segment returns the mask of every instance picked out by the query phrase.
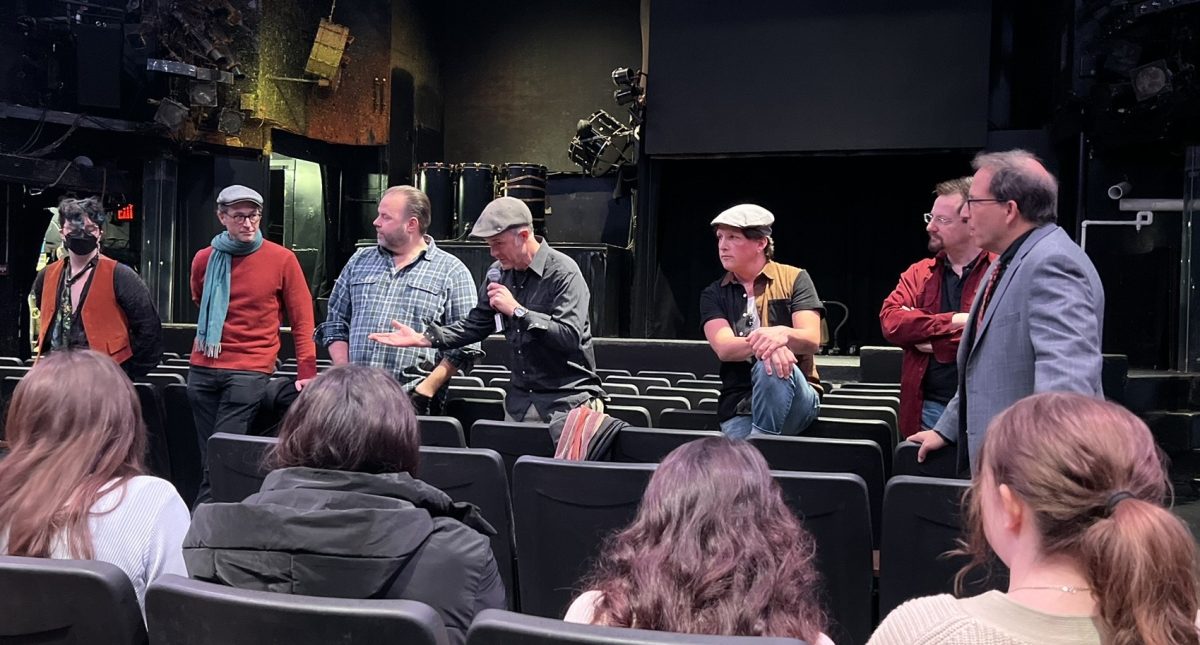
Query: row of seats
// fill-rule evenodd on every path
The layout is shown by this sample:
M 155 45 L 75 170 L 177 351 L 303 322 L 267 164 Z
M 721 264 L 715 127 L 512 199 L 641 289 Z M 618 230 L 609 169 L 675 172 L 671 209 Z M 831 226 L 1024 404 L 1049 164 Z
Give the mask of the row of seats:
M 152 582 L 147 591 L 144 623 L 131 583 L 120 569 L 106 562 L 0 557 L 0 587 L 23 591 L 0 595 L 0 636 L 6 642 L 85 645 L 238 645 L 277 643 L 292 645 L 326 645 L 330 643 L 403 643 L 407 645 L 444 645 L 449 641 L 441 618 L 433 608 L 420 602 L 401 600 L 326 598 L 237 589 L 167 574 Z M 803 641 L 783 638 L 704 636 L 572 624 L 499 610 L 485 610 L 476 616 L 467 635 L 466 645 L 610 645 L 617 642 L 633 645 L 661 645 L 689 643 L 697 645 L 803 645 Z
M 561 616 L 573 594 L 572 590 L 604 536 L 630 522 L 657 462 L 679 445 L 712 433 L 633 428 L 621 431 L 614 442 L 612 459 L 623 463 L 561 461 L 547 457 L 554 452 L 545 425 L 480 421 L 471 433 L 479 442 L 510 451 L 506 456 L 493 449 L 421 446 L 421 478 L 459 500 L 476 504 L 498 532 L 491 544 L 512 602 L 524 612 L 551 617 Z M 873 548 L 880 548 L 880 606 L 889 608 L 910 597 L 949 590 L 949 580 L 961 562 L 937 559 L 940 553 L 953 547 L 959 532 L 957 503 L 967 482 L 910 476 L 893 477 L 884 487 L 880 449 L 870 442 L 786 437 L 751 438 L 772 467 L 787 500 L 817 539 L 820 569 L 826 581 L 827 606 L 850 642 L 863 642 L 872 627 Z M 209 455 L 214 500 L 236 502 L 257 491 L 266 474 L 261 465 L 263 452 L 275 439 L 218 434 L 210 440 Z

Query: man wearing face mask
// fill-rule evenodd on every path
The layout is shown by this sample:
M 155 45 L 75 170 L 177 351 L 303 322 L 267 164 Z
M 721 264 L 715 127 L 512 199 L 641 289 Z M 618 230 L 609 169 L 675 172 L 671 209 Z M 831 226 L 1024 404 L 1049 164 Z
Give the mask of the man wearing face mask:
M 99 246 L 107 216 L 99 200 L 93 197 L 86 199 L 63 199 L 58 208 L 58 220 L 67 254 L 63 259 L 51 263 L 36 277 L 32 290 L 36 306 L 41 312 L 37 346 L 39 354 L 62 349 L 90 349 L 110 355 L 132 379 L 145 375 L 158 364 L 162 353 L 162 335 L 161 322 L 145 285 L 132 269 L 100 254 Z

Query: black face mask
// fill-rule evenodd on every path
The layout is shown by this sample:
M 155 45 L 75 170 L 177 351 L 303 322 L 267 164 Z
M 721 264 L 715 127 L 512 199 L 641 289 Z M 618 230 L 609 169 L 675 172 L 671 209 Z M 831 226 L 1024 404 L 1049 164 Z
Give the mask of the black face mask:
M 94 237 L 86 233 L 68 236 L 66 239 L 66 246 L 69 251 L 77 255 L 85 256 L 90 254 L 95 251 L 98 245 L 98 240 Z

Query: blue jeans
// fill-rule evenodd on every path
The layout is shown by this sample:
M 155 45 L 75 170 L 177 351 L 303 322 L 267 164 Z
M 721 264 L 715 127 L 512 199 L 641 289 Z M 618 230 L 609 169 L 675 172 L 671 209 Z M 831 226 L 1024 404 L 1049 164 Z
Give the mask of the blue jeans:
M 736 416 L 720 423 L 722 432 L 732 439 L 744 439 L 755 433 L 774 435 L 797 435 L 816 419 L 819 413 L 819 397 L 797 367 L 793 367 L 791 377 L 785 378 L 766 374 L 764 362 L 758 362 L 752 368 L 751 416 Z
M 930 429 L 934 428 L 946 409 L 946 405 L 941 403 L 925 400 L 922 407 L 921 422 L 922 429 Z

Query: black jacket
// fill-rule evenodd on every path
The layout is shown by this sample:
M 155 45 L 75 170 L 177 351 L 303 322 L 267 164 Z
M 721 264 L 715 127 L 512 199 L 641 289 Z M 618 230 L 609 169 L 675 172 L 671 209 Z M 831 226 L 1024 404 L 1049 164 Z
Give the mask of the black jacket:
M 441 614 L 452 643 L 462 643 L 474 615 L 485 608 L 505 608 L 505 592 L 487 537 L 496 533 L 473 505 L 453 502 L 445 493 L 404 473 L 383 475 L 289 467 L 269 473 L 260 492 L 239 503 L 208 504 L 198 507 L 184 543 L 184 557 L 190 576 L 239 588 L 327 597 L 408 599 L 427 603 Z

